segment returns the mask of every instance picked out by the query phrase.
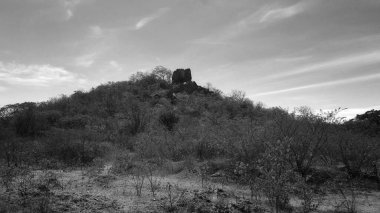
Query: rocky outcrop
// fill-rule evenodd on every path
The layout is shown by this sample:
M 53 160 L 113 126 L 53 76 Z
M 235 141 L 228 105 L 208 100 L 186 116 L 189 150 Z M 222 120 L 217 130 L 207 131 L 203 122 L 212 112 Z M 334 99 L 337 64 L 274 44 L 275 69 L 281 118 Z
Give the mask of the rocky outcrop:
M 168 94 L 169 94 L 170 98 L 172 94 L 186 92 L 184 93 L 191 94 L 195 92 L 206 94 L 210 94 L 213 93 L 209 90 L 200 86 L 198 86 L 196 82 L 192 80 L 191 70 L 189 68 L 187 69 L 177 69 L 173 72 L 172 79 L 172 87 Z
M 197 86 L 196 82 L 192 81 L 190 82 L 189 82 L 182 84 L 173 85 L 173 92 L 176 93 L 185 92 L 189 94 L 190 94 L 197 90 L 198 88 L 198 84 Z
M 187 69 L 177 69 L 173 72 L 172 79 L 172 84 L 179 84 L 187 82 L 190 82 L 192 80 L 191 71 L 189 68 Z

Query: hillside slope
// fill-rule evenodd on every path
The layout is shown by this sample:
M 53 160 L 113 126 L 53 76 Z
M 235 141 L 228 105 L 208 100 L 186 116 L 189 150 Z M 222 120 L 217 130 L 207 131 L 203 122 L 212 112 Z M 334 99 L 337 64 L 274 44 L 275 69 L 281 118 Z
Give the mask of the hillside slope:
M 326 186 L 332 182 L 336 190 L 350 190 L 352 186 L 361 189 L 375 189 L 380 186 L 379 171 L 380 166 L 378 162 L 380 158 L 378 111 L 373 111 L 348 122 L 343 122 L 335 117 L 337 111 L 321 114 L 314 114 L 308 107 L 301 107 L 292 112 L 279 108 L 265 108 L 260 104 L 255 104 L 240 91 L 233 91 L 231 95 L 223 95 L 218 89 L 199 86 L 188 75 L 172 75 L 171 71 L 162 67 L 158 67 L 150 73 L 135 73 L 129 81 L 111 82 L 94 88 L 87 92 L 77 91 L 69 96 L 63 96 L 39 103 L 24 103 L 4 106 L 0 110 L 0 115 L 1 177 L 7 192 L 19 184 L 16 177 L 27 177 L 36 170 L 78 169 L 91 171 L 86 177 L 90 181 L 97 181 L 92 178 L 112 178 L 119 181 L 119 175 L 132 175 L 132 182 L 136 184 L 148 177 L 163 173 L 192 175 L 201 179 L 201 187 L 212 178 L 222 180 L 223 184 L 235 184 L 247 188 L 251 196 L 261 196 L 269 205 L 278 209 L 292 208 L 291 199 L 313 199 L 320 196 L 317 192 L 326 190 Z M 115 177 L 111 177 L 100 172 L 105 165 Z M 309 201 L 309 209 L 315 201 Z

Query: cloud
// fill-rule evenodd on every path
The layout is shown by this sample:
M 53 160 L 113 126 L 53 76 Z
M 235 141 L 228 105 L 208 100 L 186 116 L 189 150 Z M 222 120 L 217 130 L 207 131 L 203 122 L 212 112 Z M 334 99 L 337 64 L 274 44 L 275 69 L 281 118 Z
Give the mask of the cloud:
M 66 20 L 70 20 L 74 15 L 74 11 L 78 4 L 79 5 L 81 2 L 81 0 L 64 0 L 63 2 L 64 10 L 65 8 L 65 13 L 66 17 L 65 18 Z
M 89 29 L 90 30 L 89 37 L 91 38 L 98 39 L 103 37 L 104 35 L 104 31 L 100 26 L 96 25 L 92 26 L 90 26 Z
M 215 45 L 220 45 L 231 44 L 227 41 L 247 33 L 256 32 L 262 29 L 267 27 L 271 23 L 289 18 L 301 13 L 307 9 L 312 6 L 311 1 L 305 0 L 290 6 L 284 7 L 279 7 L 275 5 L 271 4 L 267 4 L 253 11 L 248 15 L 233 23 L 227 26 L 220 32 L 204 37 L 193 40 L 192 43 L 198 44 Z
M 272 9 L 265 11 L 261 16 L 259 20 L 259 23 L 270 22 L 277 21 L 275 20 L 280 20 L 284 19 L 289 18 L 298 14 L 304 10 L 305 6 L 305 5 L 301 0 L 301 2 L 288 7 L 287 7 Z
M 93 65 L 98 54 L 96 52 L 94 53 L 93 53 L 82 55 L 76 58 L 75 60 L 75 64 L 78 66 L 79 66 L 87 68 Z
M 307 60 L 311 58 L 311 56 L 296 56 L 294 57 L 279 57 L 274 59 L 275 62 L 286 63 L 293 63 Z
M 119 37 L 120 29 L 115 29 L 102 27 L 98 25 L 92 25 L 88 26 L 87 33 L 84 41 L 77 45 L 81 45 L 78 49 L 82 50 L 78 55 L 74 57 L 74 64 L 77 66 L 87 68 L 91 67 L 95 63 L 99 60 L 104 59 L 104 56 L 110 54 L 109 51 L 116 47 L 116 46 L 120 44 Z
M 267 77 L 272 79 L 291 76 L 296 75 L 326 70 L 333 68 L 340 67 L 347 67 L 351 68 L 362 65 L 367 64 L 379 63 L 380 61 L 380 51 L 373 51 L 375 52 L 370 52 L 359 54 L 342 57 L 337 58 L 332 60 L 311 64 L 298 68 L 294 69 L 294 70 L 278 74 L 271 76 Z
M 74 82 L 82 84 L 86 82 L 86 80 L 79 77 L 79 76 L 60 67 L 56 67 L 48 64 L 38 65 L 26 65 L 14 63 L 6 63 L 0 62 L 0 81 L 4 81 L 8 84 L 28 86 L 52 86 L 58 83 L 63 83 Z
M 258 93 L 253 96 L 265 96 L 278 94 L 296 91 L 308 89 L 324 87 L 329 86 L 333 86 L 345 84 L 354 83 L 379 79 L 380 79 L 380 73 L 364 76 L 362 76 L 351 78 L 343 79 L 332 81 L 320 83 L 312 84 L 296 87 L 266 92 Z
M 135 30 L 138 30 L 142 28 L 148 24 L 149 23 L 160 17 L 166 13 L 171 9 L 169 8 L 161 8 L 154 13 L 149 16 L 143 18 L 138 21 L 135 25 Z
M 124 68 L 116 61 L 113 60 L 109 61 L 109 64 L 113 69 L 117 71 L 120 71 Z

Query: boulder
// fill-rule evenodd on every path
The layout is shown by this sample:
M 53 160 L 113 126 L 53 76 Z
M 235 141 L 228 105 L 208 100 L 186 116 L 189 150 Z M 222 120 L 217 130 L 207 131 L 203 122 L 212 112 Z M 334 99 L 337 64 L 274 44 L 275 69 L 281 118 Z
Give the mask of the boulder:
M 173 93 L 177 93 L 186 92 L 188 94 L 194 93 L 193 92 L 198 90 L 199 86 L 194 82 L 192 81 L 188 82 L 187 82 L 183 84 L 178 84 L 173 86 Z
M 192 80 L 191 71 L 189 68 L 187 69 L 178 69 L 173 72 L 172 79 L 172 83 L 175 84 L 179 84 L 187 82 L 190 82 Z

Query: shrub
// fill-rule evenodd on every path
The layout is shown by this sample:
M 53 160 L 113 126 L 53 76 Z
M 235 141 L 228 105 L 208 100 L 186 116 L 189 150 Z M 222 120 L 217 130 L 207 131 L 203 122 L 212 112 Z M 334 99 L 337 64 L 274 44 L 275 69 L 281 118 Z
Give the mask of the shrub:
M 288 141 L 289 139 L 285 138 L 285 139 L 270 143 L 266 143 L 267 147 L 266 151 L 262 156 L 258 163 L 259 165 L 259 170 L 261 175 L 259 180 L 263 188 L 264 194 L 268 199 L 270 204 L 274 209 L 276 213 L 280 212 L 280 210 L 290 209 L 289 201 L 290 199 L 289 197 L 292 190 L 290 182 L 294 177 L 294 173 L 288 164 L 287 160 L 289 153 L 289 147 Z
M 110 170 L 112 174 L 119 174 L 124 175 L 129 174 L 130 170 L 136 166 L 136 162 L 132 154 L 127 152 L 121 152 L 123 153 L 118 153 L 116 157 Z
M 323 200 L 321 195 L 316 193 L 316 189 L 306 183 L 303 178 L 299 177 L 298 178 L 294 188 L 294 193 L 301 201 L 301 212 L 304 213 L 315 212 L 318 208 L 322 202 Z
M 178 123 L 179 119 L 179 117 L 175 115 L 176 114 L 172 111 L 168 111 L 170 112 L 165 112 L 160 114 L 159 119 L 159 121 L 167 130 L 172 131 L 176 123 Z
M 133 171 L 131 176 L 132 184 L 136 192 L 136 195 L 139 197 L 141 197 L 142 193 L 142 188 L 143 188 L 146 175 L 146 172 L 144 168 L 139 166 L 137 167 L 135 167 Z
M 156 176 L 155 175 L 155 171 L 154 169 L 156 165 L 151 164 L 147 163 L 146 166 L 147 174 L 147 178 L 149 182 L 150 190 L 152 194 L 153 197 L 157 196 L 156 195 L 156 191 L 160 189 L 161 182 L 159 178 Z
M 145 128 L 148 123 L 149 119 L 147 111 L 144 106 L 140 105 L 136 103 L 132 103 L 130 106 L 129 113 L 128 111 L 129 122 L 127 126 L 127 128 L 129 131 L 131 135 L 135 135 L 138 133 L 143 132 Z
M 0 177 L 2 185 L 5 187 L 6 191 L 10 191 L 13 185 L 14 178 L 15 179 L 18 175 L 19 169 L 13 166 L 7 167 L 9 166 L 1 165 L 0 168 L 1 172 L 0 175 L 1 175 Z

